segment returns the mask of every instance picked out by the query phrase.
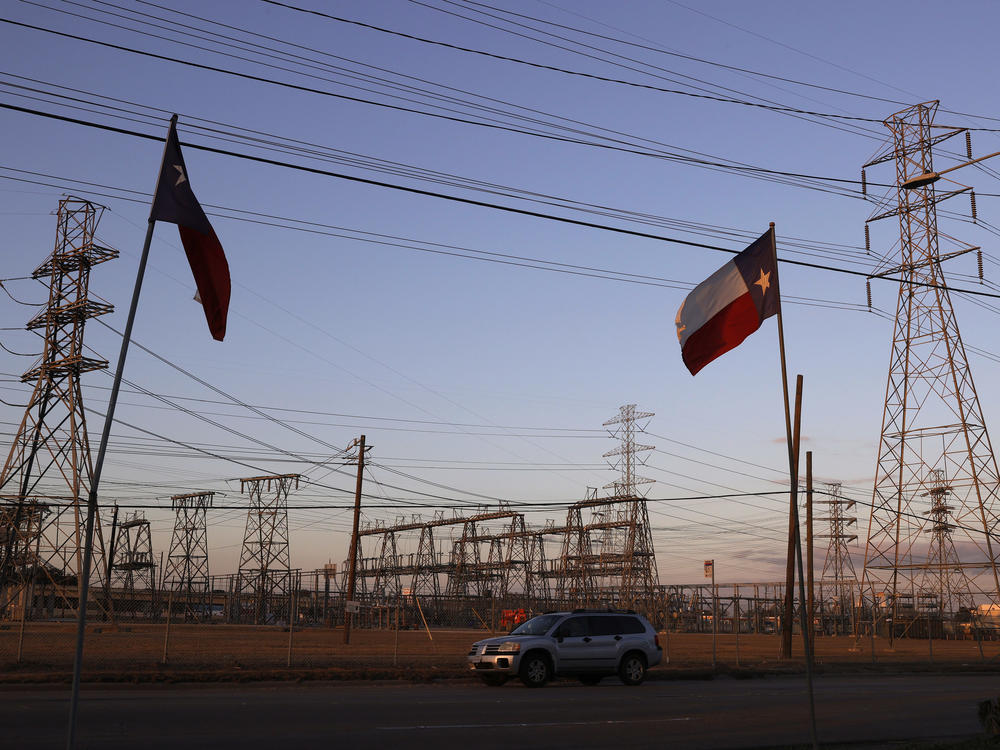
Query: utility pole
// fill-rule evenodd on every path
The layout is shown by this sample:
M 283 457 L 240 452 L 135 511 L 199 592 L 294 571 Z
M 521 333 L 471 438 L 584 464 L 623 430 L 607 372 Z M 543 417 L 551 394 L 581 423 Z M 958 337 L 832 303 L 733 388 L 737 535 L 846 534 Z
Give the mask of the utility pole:
M 359 528 L 362 488 L 365 453 L 370 447 L 366 448 L 366 435 L 361 435 L 359 439 L 355 439 L 348 447 L 348 452 L 357 446 L 358 454 L 357 458 L 358 466 L 355 496 L 355 503 L 350 550 L 348 581 L 345 604 L 344 637 L 344 643 L 349 645 L 352 626 L 356 576 L 356 568 L 358 552 Z
M 806 451 L 806 534 L 807 556 L 807 619 L 811 634 L 813 633 L 814 609 L 814 573 L 813 540 L 813 487 L 812 464 L 812 451 Z
M 715 581 L 714 562 L 714 560 L 706 560 L 704 564 L 706 577 L 711 577 L 713 630 L 712 631 L 712 666 L 714 671 L 717 666 L 717 644 L 718 622 L 718 609 L 717 605 L 718 597 L 718 593 Z

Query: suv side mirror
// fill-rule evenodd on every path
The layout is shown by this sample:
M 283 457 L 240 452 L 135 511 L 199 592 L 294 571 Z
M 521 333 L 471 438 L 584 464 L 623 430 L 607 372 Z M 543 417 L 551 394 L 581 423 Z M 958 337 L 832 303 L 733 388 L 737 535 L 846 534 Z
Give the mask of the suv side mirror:
M 565 628 L 559 627 L 553 632 L 553 636 L 557 642 L 561 643 L 565 636 Z

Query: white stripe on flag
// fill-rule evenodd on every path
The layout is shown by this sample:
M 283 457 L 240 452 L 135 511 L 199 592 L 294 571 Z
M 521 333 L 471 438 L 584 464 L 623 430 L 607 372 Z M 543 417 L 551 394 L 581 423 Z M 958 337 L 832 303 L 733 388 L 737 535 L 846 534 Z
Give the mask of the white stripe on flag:
M 689 337 L 733 301 L 748 292 L 746 284 L 735 263 L 730 261 L 693 289 L 685 299 L 677 314 L 676 321 L 678 338 L 682 348 Z

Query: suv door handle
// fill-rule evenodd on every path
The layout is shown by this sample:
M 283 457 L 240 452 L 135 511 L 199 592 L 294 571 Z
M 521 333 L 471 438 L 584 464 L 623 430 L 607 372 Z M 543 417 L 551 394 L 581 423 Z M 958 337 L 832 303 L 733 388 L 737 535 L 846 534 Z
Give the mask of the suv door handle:
M 583 640 L 583 642 L 587 643 L 591 642 L 591 638 L 589 637 L 585 637 L 581 640 Z
M 613 637 L 615 641 L 619 641 L 622 640 L 622 636 L 621 635 L 617 635 Z

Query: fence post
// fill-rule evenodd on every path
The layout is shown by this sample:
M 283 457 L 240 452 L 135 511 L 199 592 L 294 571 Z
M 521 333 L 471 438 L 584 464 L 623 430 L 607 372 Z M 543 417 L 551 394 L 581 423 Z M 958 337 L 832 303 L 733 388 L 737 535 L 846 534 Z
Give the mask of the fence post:
M 293 638 L 294 626 L 297 604 L 298 590 L 292 592 L 290 604 L 289 621 L 289 634 L 287 660 L 287 667 L 291 668 L 293 645 Z
M 16 663 L 20 664 L 22 659 L 22 652 L 25 629 L 25 623 L 29 607 L 32 606 L 35 570 L 32 570 L 32 576 L 27 587 L 26 596 L 22 608 L 22 614 L 19 631 L 16 660 Z
M 871 657 L 873 666 L 876 664 L 875 643 L 875 630 L 877 625 L 876 616 L 876 598 L 874 594 L 874 590 L 872 589 L 871 615 L 872 623 L 870 634 Z
M 394 639 L 393 666 L 396 667 L 398 663 L 398 648 L 399 640 L 400 618 L 400 593 L 397 588 L 396 597 L 395 632 Z
M 734 625 L 736 656 L 736 663 L 737 667 L 741 666 L 740 661 L 739 633 L 740 631 L 740 611 L 739 588 L 738 584 L 735 588 L 734 606 L 735 610 Z
M 928 636 L 929 658 L 931 664 L 933 664 L 933 649 L 931 629 L 931 625 L 930 610 L 926 614 Z
M 975 626 L 978 649 L 980 654 L 981 662 L 985 663 L 984 653 L 982 643 L 982 631 L 981 624 L 977 613 L 974 617 L 973 621 Z
M 161 663 L 166 664 L 168 660 L 168 647 L 170 631 L 172 604 L 172 598 L 173 590 L 171 589 L 168 593 L 165 633 Z

